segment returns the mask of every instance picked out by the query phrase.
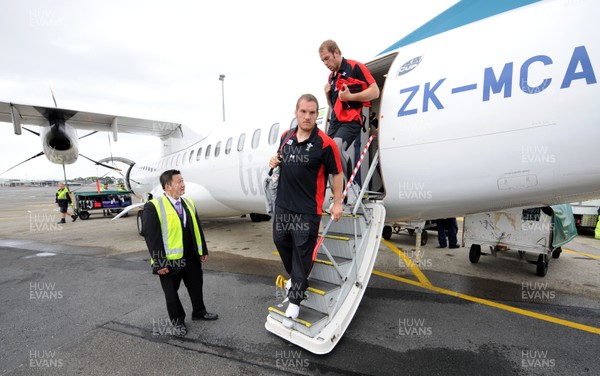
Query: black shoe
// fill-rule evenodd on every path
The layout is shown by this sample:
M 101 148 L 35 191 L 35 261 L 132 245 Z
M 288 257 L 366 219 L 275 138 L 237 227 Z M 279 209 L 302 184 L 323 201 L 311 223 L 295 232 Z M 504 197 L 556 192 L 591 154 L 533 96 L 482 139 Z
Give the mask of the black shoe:
M 66 223 L 65 219 L 64 218 L 62 219 L 58 222 L 58 224 L 62 224 Z
M 187 329 L 186 325 L 182 323 L 183 324 L 179 324 L 175 325 L 174 330 L 174 335 L 181 337 L 185 336 L 187 333 Z
M 446 248 L 446 246 L 436 246 L 436 248 Z
M 213 313 L 210 313 L 206 312 L 206 313 L 199 315 L 192 315 L 192 320 L 216 320 L 218 319 L 218 315 Z
M 456 244 L 457 245 L 452 245 L 448 247 L 451 249 L 461 248 L 460 247 L 460 245 Z
M 77 215 L 72 215 L 71 218 L 72 218 L 72 222 L 76 221 L 78 217 Z

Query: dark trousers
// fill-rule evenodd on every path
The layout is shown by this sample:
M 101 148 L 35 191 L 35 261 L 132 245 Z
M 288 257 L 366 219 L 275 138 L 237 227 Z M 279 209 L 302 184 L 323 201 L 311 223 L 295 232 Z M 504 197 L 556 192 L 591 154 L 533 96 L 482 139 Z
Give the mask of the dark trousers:
M 436 220 L 439 246 L 446 247 L 446 235 L 448 238 L 448 245 L 452 247 L 457 246 L 457 235 L 458 227 L 457 223 L 456 218 L 448 218 L 444 219 L 440 219 Z
M 291 287 L 288 293 L 289 302 L 296 304 L 300 304 L 304 297 L 304 293 L 308 287 L 308 283 L 307 279 L 311 269 L 317 251 L 315 247 L 317 240 L 321 217 L 319 214 L 300 214 L 281 208 L 277 206 L 273 222 L 273 236 L 274 242 L 286 270 L 291 279 Z
M 172 271 L 165 275 L 160 275 L 160 282 L 165 295 L 168 314 L 171 322 L 178 324 L 184 322 L 186 315 L 178 294 L 178 290 L 182 280 L 186 287 L 193 307 L 192 316 L 198 316 L 207 312 L 203 300 L 203 275 L 201 266 L 199 262 L 187 262 L 184 267 L 176 273 Z

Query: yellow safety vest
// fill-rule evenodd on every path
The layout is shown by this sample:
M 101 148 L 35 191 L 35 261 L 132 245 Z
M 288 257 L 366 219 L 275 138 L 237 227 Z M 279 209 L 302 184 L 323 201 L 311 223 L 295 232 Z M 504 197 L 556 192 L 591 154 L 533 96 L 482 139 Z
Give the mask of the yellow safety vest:
M 68 192 L 69 192 L 67 188 L 64 188 L 57 191 L 57 199 L 62 200 L 67 200 L 67 196 Z
M 599 213 L 598 220 L 595 230 L 595 239 L 596 239 L 600 240 L 600 215 Z
M 167 260 L 177 260 L 183 258 L 183 225 L 175 209 L 167 197 L 164 195 L 157 199 L 150 200 L 156 208 L 160 223 L 164 247 Z M 202 241 L 199 228 L 195 214 L 196 210 L 193 201 L 185 198 L 181 198 L 182 203 L 186 206 L 191 214 L 191 220 L 193 225 L 193 229 L 198 249 L 198 253 L 201 257 L 203 254 Z

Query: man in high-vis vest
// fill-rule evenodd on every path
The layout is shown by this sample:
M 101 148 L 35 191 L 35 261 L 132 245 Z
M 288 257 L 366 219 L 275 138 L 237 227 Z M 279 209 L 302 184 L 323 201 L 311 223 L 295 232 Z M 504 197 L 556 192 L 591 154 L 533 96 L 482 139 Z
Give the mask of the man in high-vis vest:
M 165 295 L 168 314 L 177 335 L 182 336 L 187 335 L 187 328 L 184 321 L 186 316 L 177 291 L 183 279 L 192 303 L 192 320 L 216 320 L 218 315 L 207 312 L 203 299 L 203 276 L 201 264 L 207 261 L 208 255 L 207 247 L 194 202 L 181 196 L 185 193 L 185 182 L 179 170 L 167 170 L 160 175 L 160 182 L 165 193 L 159 197 L 151 200 L 145 204 L 142 217 L 142 230 L 151 258 L 153 273 L 158 274 Z
M 62 217 L 58 223 L 61 224 L 67 223 L 65 219 L 68 213 L 68 207 L 71 202 L 70 191 L 65 187 L 64 183 L 60 182 L 62 183 L 58 183 L 58 189 L 55 197 L 55 201 L 59 207 L 60 212 Z M 71 215 L 72 221 L 74 221 L 78 218 L 76 214 Z

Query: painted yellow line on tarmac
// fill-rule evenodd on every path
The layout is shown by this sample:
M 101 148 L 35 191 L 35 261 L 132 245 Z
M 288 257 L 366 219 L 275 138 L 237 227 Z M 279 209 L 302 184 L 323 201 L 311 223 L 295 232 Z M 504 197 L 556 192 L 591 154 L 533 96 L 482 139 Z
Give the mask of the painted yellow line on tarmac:
M 599 259 L 600 259 L 600 256 L 596 255 L 588 254 L 590 253 L 585 253 L 577 251 L 575 251 L 563 248 L 562 250 L 566 252 L 572 253 L 575 254 L 581 255 L 592 258 Z
M 386 273 L 374 269 L 372 273 L 376 275 L 433 291 L 496 308 L 549 322 L 596 334 L 600 334 L 600 328 L 594 327 L 530 311 L 518 308 L 488 300 L 467 295 L 453 291 L 438 287 L 432 285 L 422 272 L 403 252 L 388 241 L 381 239 L 392 251 L 398 254 L 411 269 L 420 282 L 418 282 Z
M 385 245 L 401 257 L 405 265 L 407 265 L 420 282 L 422 284 L 425 286 L 432 286 L 430 282 L 422 272 L 419 268 L 409 257 L 405 255 L 403 251 L 399 249 L 390 242 L 384 239 L 382 239 Z
M 526 316 L 577 329 L 589 332 L 596 334 L 600 334 L 600 328 L 590 326 L 538 313 L 487 300 L 467 295 L 453 291 L 433 286 L 427 286 L 415 281 L 409 280 L 376 270 L 373 270 L 373 274 L 386 278 L 406 283 L 433 291 L 481 304 L 519 314 Z

